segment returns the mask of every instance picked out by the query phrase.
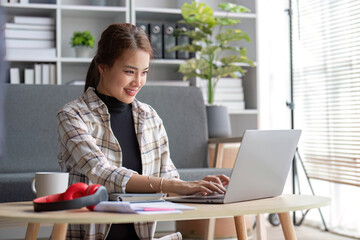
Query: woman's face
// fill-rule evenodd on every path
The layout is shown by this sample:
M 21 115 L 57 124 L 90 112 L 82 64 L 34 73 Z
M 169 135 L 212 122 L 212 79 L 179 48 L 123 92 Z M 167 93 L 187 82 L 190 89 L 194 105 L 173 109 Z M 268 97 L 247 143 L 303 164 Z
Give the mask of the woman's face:
M 149 69 L 150 55 L 146 52 L 142 50 L 128 50 L 120 57 L 115 61 L 112 67 L 102 64 L 98 66 L 101 76 L 99 83 L 96 90 L 102 94 L 114 97 L 118 100 L 125 103 L 132 103 L 136 95 L 144 84 L 145 84 L 147 75 Z

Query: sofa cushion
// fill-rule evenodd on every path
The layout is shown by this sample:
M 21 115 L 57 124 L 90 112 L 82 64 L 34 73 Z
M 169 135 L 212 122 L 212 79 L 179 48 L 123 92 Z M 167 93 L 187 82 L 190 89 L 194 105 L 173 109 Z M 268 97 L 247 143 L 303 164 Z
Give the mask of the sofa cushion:
M 57 160 L 58 148 L 58 141 L 56 117 L 57 112 L 63 105 L 81 94 L 83 87 L 77 86 L 27 85 L 20 84 L 18 85 L 7 85 L 6 92 L 5 110 L 6 142 L 6 150 L 4 158 L 0 162 L 0 173 L 14 173 L 42 171 L 61 171 Z
M 0 176 L 0 187 L 1 191 L 0 198 L 0 202 L 7 202 L 28 201 L 32 200 L 36 197 L 31 188 L 31 181 L 34 176 L 34 173 L 2 173 Z
M 145 86 L 139 93 L 137 97 L 139 100 L 152 106 L 157 112 L 162 119 L 169 138 L 170 150 L 171 158 L 177 168 L 195 168 L 208 167 L 207 154 L 207 143 L 208 139 L 207 130 L 207 123 L 204 102 L 201 90 L 196 87 L 179 87 L 157 86 Z

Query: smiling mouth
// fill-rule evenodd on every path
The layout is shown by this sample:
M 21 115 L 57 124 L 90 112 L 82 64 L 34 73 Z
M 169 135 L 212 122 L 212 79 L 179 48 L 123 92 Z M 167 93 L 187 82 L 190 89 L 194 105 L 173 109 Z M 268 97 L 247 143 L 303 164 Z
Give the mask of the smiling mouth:
M 138 92 L 138 88 L 137 90 L 128 89 L 124 89 L 126 93 L 128 93 L 130 95 L 134 95 Z

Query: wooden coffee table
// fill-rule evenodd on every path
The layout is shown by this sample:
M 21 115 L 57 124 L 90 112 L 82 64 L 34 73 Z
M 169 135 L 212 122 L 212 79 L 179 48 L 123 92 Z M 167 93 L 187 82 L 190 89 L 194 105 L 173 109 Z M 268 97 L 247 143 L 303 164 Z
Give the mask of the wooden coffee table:
M 238 227 L 237 230 L 238 239 L 247 239 L 244 219 L 244 215 L 268 213 L 278 213 L 282 227 L 285 239 L 290 240 L 296 239 L 294 228 L 290 216 L 288 212 L 322 207 L 330 204 L 330 198 L 310 195 L 283 195 L 278 197 L 228 204 L 184 204 L 186 205 L 193 206 L 197 208 L 196 210 L 185 211 L 179 214 L 161 214 L 151 215 L 129 214 L 110 213 L 100 212 L 91 212 L 85 208 L 74 210 L 46 212 L 34 212 L 32 202 L 22 202 L 0 203 L 0 218 L 2 221 L 23 222 L 27 222 L 28 225 L 25 239 L 29 240 L 37 238 L 38 231 L 41 223 L 50 223 L 54 224 L 52 235 L 52 239 L 56 240 L 65 239 L 67 227 L 69 223 L 85 224 L 94 223 L 128 223 L 148 221 L 164 221 L 181 220 L 204 219 L 210 219 L 228 217 L 234 217 Z

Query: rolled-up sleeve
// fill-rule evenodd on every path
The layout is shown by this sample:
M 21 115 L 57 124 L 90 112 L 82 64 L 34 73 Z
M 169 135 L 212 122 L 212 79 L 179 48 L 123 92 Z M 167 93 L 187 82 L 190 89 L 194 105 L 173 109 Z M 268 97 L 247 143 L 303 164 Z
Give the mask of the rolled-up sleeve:
M 58 130 L 60 144 L 67 153 L 65 154 L 60 154 L 60 165 L 63 164 L 69 169 L 71 169 L 86 176 L 92 183 L 100 184 L 106 187 L 109 192 L 125 192 L 125 188 L 128 181 L 134 172 L 126 168 L 118 167 L 111 165 L 106 157 L 97 144 L 95 138 L 91 135 L 87 125 L 78 114 L 64 111 L 60 111 L 57 116 Z

